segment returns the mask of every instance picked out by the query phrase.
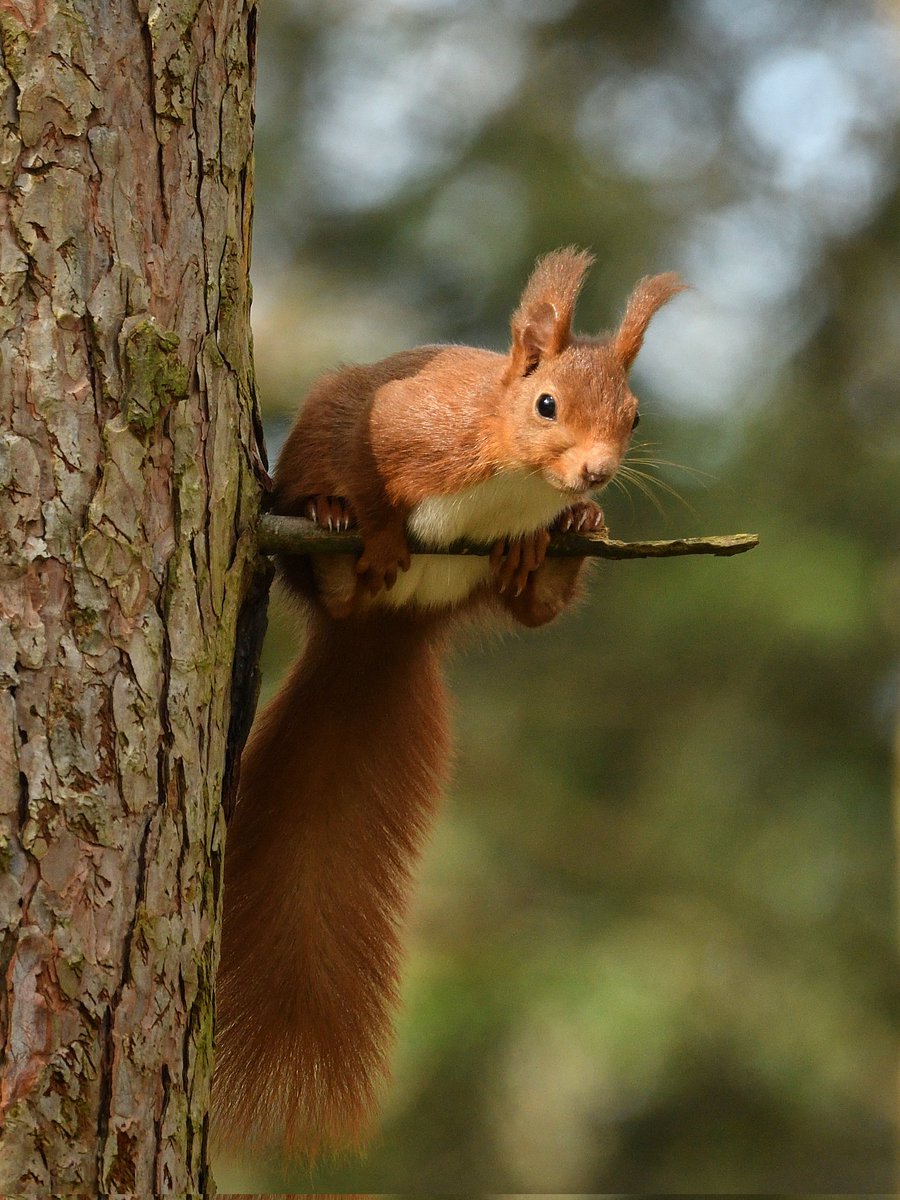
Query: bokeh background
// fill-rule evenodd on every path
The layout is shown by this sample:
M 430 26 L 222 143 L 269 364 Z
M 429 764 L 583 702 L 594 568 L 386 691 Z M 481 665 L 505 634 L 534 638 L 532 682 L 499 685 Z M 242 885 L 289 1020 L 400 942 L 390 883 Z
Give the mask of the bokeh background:
M 217 1175 L 224 1191 L 523 1192 L 893 1192 L 895 1179 L 897 980 L 891 792 L 900 687 L 900 198 L 898 184 L 900 6 L 854 0 L 266 0 L 260 14 L 254 322 L 258 373 L 273 456 L 312 377 L 340 361 L 367 361 L 427 340 L 505 347 L 508 317 L 536 254 L 572 242 L 598 255 L 576 321 L 584 332 L 611 326 L 638 276 L 675 268 L 695 287 L 657 316 L 634 374 L 645 439 L 662 460 L 655 499 L 611 490 L 604 507 L 620 537 L 756 530 L 762 547 L 743 557 L 600 565 L 583 608 L 544 632 L 464 646 L 451 663 L 459 752 L 453 784 L 417 887 L 395 1071 L 380 1137 L 368 1156 L 307 1174 L 272 1159 L 223 1157 Z M 268 693 L 297 649 L 292 623 L 276 606 L 263 666 Z

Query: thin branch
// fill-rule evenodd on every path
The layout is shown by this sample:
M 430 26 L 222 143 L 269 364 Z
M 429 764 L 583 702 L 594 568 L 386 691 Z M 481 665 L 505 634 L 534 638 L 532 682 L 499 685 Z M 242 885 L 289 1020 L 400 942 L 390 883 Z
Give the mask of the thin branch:
M 706 537 L 693 537 L 661 541 L 622 542 L 594 533 L 577 533 L 554 534 L 547 552 L 550 556 L 588 556 L 615 559 L 628 559 L 693 555 L 730 556 L 748 551 L 758 545 L 758 535 L 744 533 Z M 304 518 L 279 516 L 270 514 L 262 518 L 259 527 L 259 544 L 262 551 L 269 554 L 299 555 L 325 553 L 355 554 L 362 551 L 363 541 L 358 532 L 331 532 Z M 492 545 L 460 540 L 444 548 L 436 549 L 411 540 L 410 550 L 417 553 L 488 556 Z

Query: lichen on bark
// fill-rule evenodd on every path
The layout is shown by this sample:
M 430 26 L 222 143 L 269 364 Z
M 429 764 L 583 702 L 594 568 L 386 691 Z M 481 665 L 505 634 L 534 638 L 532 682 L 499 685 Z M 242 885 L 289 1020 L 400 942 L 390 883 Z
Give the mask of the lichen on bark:
M 257 575 L 258 427 L 248 329 L 254 13 L 250 0 L 203 6 L 192 0 L 119 6 L 88 0 L 21 0 L 0 9 L 0 409 L 0 959 L 7 986 L 0 990 L 0 1189 L 7 1193 L 208 1193 L 207 1124 L 224 823 L 220 801 L 245 692 L 232 688 L 237 630 Z M 242 660 L 238 678 L 254 675 Z
M 188 397 L 188 370 L 177 354 L 181 339 L 176 332 L 160 330 L 151 314 L 128 317 L 123 323 L 119 338 L 120 355 L 124 365 L 123 412 L 130 429 L 146 433 L 156 425 L 162 413 L 172 404 Z

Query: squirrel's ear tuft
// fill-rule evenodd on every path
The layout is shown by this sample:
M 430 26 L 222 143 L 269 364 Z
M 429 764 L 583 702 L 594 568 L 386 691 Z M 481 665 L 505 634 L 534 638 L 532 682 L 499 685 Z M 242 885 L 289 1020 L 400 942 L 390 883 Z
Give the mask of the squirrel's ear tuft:
M 630 368 L 640 349 L 650 320 L 657 310 L 676 294 L 686 289 L 688 285 L 684 284 L 675 273 L 667 273 L 641 279 L 635 287 L 627 303 L 625 312 L 618 329 L 611 339 L 612 349 L 621 360 L 626 371 Z
M 511 319 L 512 341 L 508 379 L 528 375 L 543 358 L 556 356 L 569 343 L 574 307 L 585 273 L 595 259 L 589 252 L 570 247 L 549 253 L 538 261 L 527 283 L 517 308 Z

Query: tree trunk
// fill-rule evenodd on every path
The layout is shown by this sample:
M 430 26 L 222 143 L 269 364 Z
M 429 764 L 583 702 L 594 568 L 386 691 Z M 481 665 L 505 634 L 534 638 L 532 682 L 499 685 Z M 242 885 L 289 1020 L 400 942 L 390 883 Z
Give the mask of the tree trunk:
M 248 326 L 255 11 L 250 0 L 109 3 L 104 0 L 0 0 L 0 406 L 0 618 L 0 961 L 6 985 L 0 991 L 0 1188 L 7 1192 L 155 1193 L 208 1191 L 207 1123 L 223 839 L 222 792 L 245 728 L 258 644 L 259 580 L 255 541 L 259 436 Z

